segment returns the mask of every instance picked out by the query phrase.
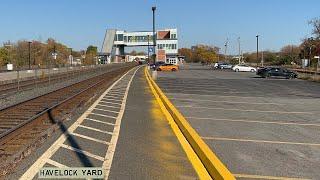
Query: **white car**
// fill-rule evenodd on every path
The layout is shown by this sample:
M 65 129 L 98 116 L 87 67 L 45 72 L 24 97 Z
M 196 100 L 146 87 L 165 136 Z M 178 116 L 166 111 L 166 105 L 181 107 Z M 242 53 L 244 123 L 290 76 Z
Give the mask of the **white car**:
M 256 72 L 256 68 L 243 64 L 237 64 L 239 65 L 235 65 L 232 69 L 236 72 L 254 72 L 252 73 Z

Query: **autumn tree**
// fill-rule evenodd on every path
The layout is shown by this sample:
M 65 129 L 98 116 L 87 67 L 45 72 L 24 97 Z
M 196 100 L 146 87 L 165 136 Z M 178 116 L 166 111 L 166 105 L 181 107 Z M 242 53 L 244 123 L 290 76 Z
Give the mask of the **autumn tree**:
M 87 49 L 85 57 L 84 64 L 89 65 L 96 64 L 97 59 L 97 55 L 98 51 L 96 46 L 93 46 L 91 45 L 87 47 Z

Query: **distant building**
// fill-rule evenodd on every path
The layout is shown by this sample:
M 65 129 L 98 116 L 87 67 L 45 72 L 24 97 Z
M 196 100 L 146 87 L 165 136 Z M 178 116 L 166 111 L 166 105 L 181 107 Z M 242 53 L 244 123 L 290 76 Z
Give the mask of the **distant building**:
M 136 56 L 132 55 L 125 55 L 125 62 L 141 61 L 146 61 L 146 59 L 149 58 L 145 55 L 134 55 Z
M 148 31 L 128 32 L 122 30 L 108 29 L 106 33 L 102 48 L 100 53 L 100 57 L 101 61 L 106 63 L 117 62 L 122 62 L 126 61 L 125 58 L 125 53 L 124 48 L 127 47 L 142 46 L 149 47 L 148 50 L 151 56 L 153 53 L 153 31 Z M 175 64 L 179 64 L 181 59 L 178 55 L 178 38 L 177 29 L 166 29 L 162 30 L 156 30 L 156 41 L 155 52 L 157 55 L 157 61 L 164 61 L 167 63 Z

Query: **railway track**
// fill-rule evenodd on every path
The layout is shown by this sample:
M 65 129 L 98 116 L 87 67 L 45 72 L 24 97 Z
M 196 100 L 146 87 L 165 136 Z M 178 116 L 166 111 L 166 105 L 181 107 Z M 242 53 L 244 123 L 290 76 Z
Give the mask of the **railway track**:
M 0 161 L 3 162 L 0 166 L 0 177 L 9 172 L 15 165 L 18 162 L 25 157 L 48 137 L 54 131 L 59 129 L 63 132 L 65 128 L 62 122 L 65 118 L 70 118 L 80 107 L 84 107 L 100 93 L 101 93 L 113 82 L 121 75 L 136 65 L 131 64 L 123 67 L 115 67 L 110 71 L 106 73 L 57 90 L 52 92 L 0 110 Z
M 16 93 L 16 92 L 29 90 L 38 87 L 44 86 L 52 83 L 56 83 L 70 78 L 74 78 L 75 76 L 82 75 L 86 75 L 93 72 L 99 68 L 89 68 L 87 69 L 78 69 L 65 72 L 56 74 L 48 75 L 37 75 L 37 77 L 31 77 L 23 79 L 22 80 L 18 82 L 18 81 L 2 84 L 0 86 L 0 98 L 4 98 L 11 95 Z

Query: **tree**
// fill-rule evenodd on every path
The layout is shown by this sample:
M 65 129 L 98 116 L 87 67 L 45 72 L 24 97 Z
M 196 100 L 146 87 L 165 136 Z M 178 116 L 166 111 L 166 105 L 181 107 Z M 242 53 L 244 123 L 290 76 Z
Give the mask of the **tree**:
M 89 65 L 96 64 L 97 62 L 96 63 L 97 59 L 97 53 L 98 51 L 96 46 L 93 46 L 91 45 L 87 47 L 86 55 L 85 57 L 84 64 Z
M 206 63 L 210 63 L 217 62 L 219 58 L 215 48 L 209 47 L 211 46 L 201 45 L 196 45 L 198 46 L 194 46 L 190 49 L 186 48 L 183 48 L 179 49 L 179 54 L 185 56 L 187 62 L 198 62 L 200 61 Z
M 313 26 L 313 30 L 312 31 L 314 32 L 312 32 L 318 40 L 320 37 L 320 18 L 315 18 L 311 20 L 308 22 L 308 23 Z

